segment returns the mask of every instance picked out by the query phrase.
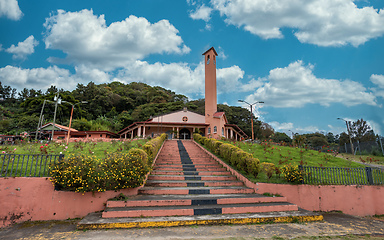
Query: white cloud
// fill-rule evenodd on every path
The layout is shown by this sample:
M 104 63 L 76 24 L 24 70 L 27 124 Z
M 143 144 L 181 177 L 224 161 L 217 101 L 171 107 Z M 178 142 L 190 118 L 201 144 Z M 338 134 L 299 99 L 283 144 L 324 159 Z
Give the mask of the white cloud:
M 371 120 L 367 120 L 368 125 L 371 126 L 371 127 L 373 130 L 375 134 L 379 134 L 380 135 L 382 134 L 381 129 L 381 125 L 376 122 Z
M 321 46 L 338 46 L 350 44 L 356 47 L 371 39 L 379 37 L 384 34 L 384 9 L 378 10 L 371 7 L 358 8 L 353 0 L 294 0 L 290 1 L 272 0 L 211 0 L 213 8 L 219 11 L 221 15 L 226 17 L 225 21 L 229 24 L 244 28 L 246 30 L 265 39 L 284 37 L 281 31 L 282 28 L 290 28 L 294 29 L 294 34 L 300 42 L 313 44 Z
M 276 107 L 302 107 L 307 104 L 319 104 L 323 106 L 328 106 L 333 103 L 340 103 L 348 106 L 352 106 L 362 104 L 377 106 L 376 98 L 372 92 L 368 92 L 366 88 L 360 83 L 349 80 L 342 80 L 317 78 L 313 73 L 313 65 L 305 66 L 302 61 L 297 61 L 284 68 L 276 68 L 270 71 L 267 77 L 252 81 L 249 85 L 260 86 L 256 91 L 245 99 L 249 102 L 256 101 L 265 101 L 265 105 Z
M 370 78 L 371 82 L 377 85 L 378 85 L 379 88 L 383 88 L 384 90 L 384 75 L 380 75 L 372 74 Z
M 172 54 L 170 53 L 182 54 L 189 53 L 190 49 L 184 44 L 182 39 L 178 34 L 178 30 L 167 20 L 162 20 L 152 24 L 147 19 L 140 17 L 141 18 L 132 15 L 120 22 L 114 22 L 107 27 L 104 15 L 98 16 L 94 15 L 92 10 L 84 10 L 77 12 L 67 12 L 60 10 L 55 14 L 46 19 L 45 26 L 47 30 L 45 38 L 46 49 L 57 49 L 61 50 L 67 54 L 67 61 L 98 68 L 109 71 L 122 67 L 136 60 L 140 60 L 151 54 Z M 50 58 L 51 63 L 58 59 Z
M 293 130 L 293 123 L 280 123 L 275 121 L 268 123 L 277 131 L 284 131 Z
M 161 86 L 168 89 L 172 89 L 175 92 L 189 96 L 193 93 L 204 97 L 204 80 L 205 76 L 204 71 L 204 66 L 203 61 L 194 68 L 186 63 L 173 63 L 167 64 L 158 62 L 153 64 L 151 64 L 145 61 L 135 61 L 134 63 L 127 65 L 122 71 L 121 69 L 114 80 L 115 80 L 127 83 L 135 81 L 139 81 L 156 86 Z M 227 68 L 217 69 L 218 93 L 232 92 L 239 87 L 239 79 L 243 77 L 244 73 L 238 66 L 234 66 Z
M 0 17 L 4 16 L 12 20 L 19 20 L 23 15 L 23 14 L 19 7 L 18 2 L 17 0 L 0 0 Z
M 236 91 L 241 85 L 239 80 L 243 78 L 244 74 L 244 71 L 239 67 L 235 65 L 228 68 L 217 69 L 217 81 L 218 93 L 223 93 Z
M 15 59 L 24 59 L 29 55 L 33 53 L 34 53 L 34 49 L 39 43 L 34 37 L 33 35 L 32 35 L 22 42 L 19 42 L 17 46 L 13 45 L 11 45 L 11 47 L 5 50 L 7 52 L 13 54 L 12 58 Z
M 111 77 L 108 73 L 95 69 L 91 69 L 84 66 L 79 66 L 75 67 L 76 73 L 72 74 L 69 70 L 57 67 L 58 66 L 51 66 L 47 68 L 39 68 L 25 69 L 8 65 L 4 68 L 0 68 L 0 81 L 5 85 L 9 85 L 19 90 L 26 88 L 42 89 L 43 90 L 49 88 L 52 84 L 58 88 L 62 88 L 66 90 L 71 90 L 75 89 L 78 83 L 86 84 L 92 81 L 98 84 L 102 83 L 111 82 Z
M 203 4 L 204 5 L 199 6 L 194 12 L 191 12 L 189 16 L 193 19 L 196 20 L 205 20 L 203 21 L 208 22 L 211 18 L 211 13 L 213 10 L 212 8 L 208 7 Z
M 380 75 L 372 74 L 370 78 L 370 81 L 378 86 L 376 87 L 378 88 L 372 88 L 372 90 L 378 98 L 379 97 L 384 98 L 384 75 Z
M 155 86 L 161 86 L 165 88 L 171 89 L 175 92 L 188 95 L 194 93 L 202 94 L 204 91 L 204 64 L 200 64 L 194 69 L 193 69 L 185 63 L 173 63 L 167 64 L 158 62 L 153 64 L 143 61 L 137 61 L 127 66 L 122 70 L 120 70 L 115 79 L 116 80 L 126 83 L 137 81 L 143 82 Z
M 0 68 L 0 80 L 3 84 L 12 86 L 18 89 L 28 88 L 41 89 L 46 89 L 53 85 L 57 86 L 58 88 L 71 89 L 75 87 L 77 83 L 76 81 L 68 70 L 59 68 L 56 66 L 45 68 L 24 69 L 8 65 L 4 68 Z

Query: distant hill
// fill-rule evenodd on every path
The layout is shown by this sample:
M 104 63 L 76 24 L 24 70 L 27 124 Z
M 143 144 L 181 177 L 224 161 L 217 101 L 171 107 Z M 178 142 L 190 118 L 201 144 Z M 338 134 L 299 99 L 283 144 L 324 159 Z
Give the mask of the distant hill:
M 189 101 L 187 97 L 181 94 L 176 93 L 158 86 L 150 86 L 144 83 L 134 82 L 127 84 L 115 82 L 96 85 L 93 81 L 85 85 L 79 83 L 74 91 L 65 91 L 52 86 L 44 93 L 40 90 L 30 89 L 24 89 L 19 93 L 10 86 L 2 86 L 0 81 L 0 134 L 17 134 L 26 131 L 34 131 L 37 127 L 44 100 L 48 100 L 53 101 L 55 95 L 58 91 L 63 103 L 58 105 L 56 122 L 63 125 L 68 125 L 72 106 L 64 101 L 75 104 L 86 100 L 89 104 L 77 104 L 73 114 L 72 128 L 85 131 L 90 130 L 105 130 L 116 132 L 136 121 L 143 121 L 148 119 L 152 116 L 163 114 L 179 110 L 186 107 L 190 110 L 204 115 L 204 99 Z M 250 111 L 244 108 L 218 104 L 218 111 L 225 111 L 229 123 L 238 125 L 247 135 L 251 135 Z M 43 112 L 44 124 L 53 120 L 55 104 L 51 102 L 46 102 Z M 260 130 L 261 122 L 254 118 L 254 124 L 255 136 L 262 137 Z

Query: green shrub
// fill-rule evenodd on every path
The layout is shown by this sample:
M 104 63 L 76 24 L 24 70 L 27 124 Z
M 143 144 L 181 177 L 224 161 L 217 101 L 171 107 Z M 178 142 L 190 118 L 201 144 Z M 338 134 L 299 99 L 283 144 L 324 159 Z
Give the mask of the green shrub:
M 282 167 L 282 172 L 283 176 L 288 182 L 297 183 L 302 183 L 303 179 L 303 172 L 299 169 L 298 165 L 294 165 L 288 164 Z
M 247 172 L 252 175 L 256 178 L 258 175 L 260 171 L 260 163 L 258 159 L 255 158 L 251 159 L 249 158 L 246 160 Z
M 165 140 L 167 138 L 167 134 L 164 133 L 159 136 L 149 141 L 142 147 L 145 152 L 146 152 L 148 156 L 148 160 L 152 163 L 152 162 L 156 156 L 162 144 Z
M 258 159 L 254 158 L 252 154 L 248 153 L 237 147 L 233 145 L 228 143 L 224 143 L 216 139 L 209 138 L 203 137 L 198 134 L 194 134 L 194 139 L 206 147 L 212 152 L 224 159 L 225 161 L 229 162 L 231 166 L 236 167 L 239 171 L 243 171 L 248 174 L 250 174 L 256 177 L 260 170 L 260 162 Z
M 106 190 L 113 190 L 131 188 L 137 187 L 143 184 L 146 174 L 151 170 L 147 163 L 148 160 L 146 152 L 140 149 L 131 149 L 126 153 L 115 153 L 108 156 L 102 163 L 103 169 L 106 175 L 104 183 Z
M 61 161 L 50 166 L 50 171 L 51 181 L 53 181 L 59 189 L 78 192 L 89 192 L 87 191 L 95 192 L 106 191 L 103 183 L 105 178 L 105 174 L 102 167 L 94 156 L 88 155 L 72 155 L 67 157 L 66 157 Z
M 142 147 L 144 149 L 132 148 L 127 152 L 117 152 L 107 155 L 104 159 L 98 160 L 94 155 L 77 155 L 66 157 L 61 162 L 50 164 L 50 171 L 51 181 L 54 182 L 59 189 L 78 192 L 100 192 L 108 190 L 112 190 L 137 187 L 143 184 L 146 175 L 150 170 L 150 166 L 153 160 L 167 136 L 166 133 L 150 141 Z
M 270 179 L 272 177 L 273 173 L 277 172 L 276 171 L 276 168 L 274 164 L 272 163 L 263 162 L 262 164 L 261 162 L 261 168 L 263 172 L 267 175 L 268 179 Z

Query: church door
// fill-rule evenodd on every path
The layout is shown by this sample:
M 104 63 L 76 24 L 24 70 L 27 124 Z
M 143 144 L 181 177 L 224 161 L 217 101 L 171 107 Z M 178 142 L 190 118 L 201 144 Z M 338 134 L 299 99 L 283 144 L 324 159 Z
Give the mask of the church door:
M 185 128 L 184 128 L 180 130 L 179 135 L 179 139 L 189 139 L 191 138 L 191 134 L 190 130 L 189 130 Z

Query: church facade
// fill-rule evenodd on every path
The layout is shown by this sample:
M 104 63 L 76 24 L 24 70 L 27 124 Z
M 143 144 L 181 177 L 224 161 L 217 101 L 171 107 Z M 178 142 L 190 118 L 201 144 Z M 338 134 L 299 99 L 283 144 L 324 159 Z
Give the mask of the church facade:
M 202 135 L 218 139 L 222 137 L 230 139 L 239 140 L 247 138 L 247 136 L 237 125 L 229 124 L 225 115 L 225 112 L 217 112 L 217 98 L 216 75 L 216 58 L 218 54 L 213 47 L 203 53 L 205 60 L 205 115 L 192 112 L 185 108 L 179 111 L 163 115 L 157 116 L 146 121 L 140 122 L 136 122 L 118 132 L 121 138 L 128 139 L 128 138 L 132 139 L 136 137 L 154 137 L 160 134 L 164 133 L 168 134 L 168 139 L 191 139 L 193 133 L 198 132 Z

